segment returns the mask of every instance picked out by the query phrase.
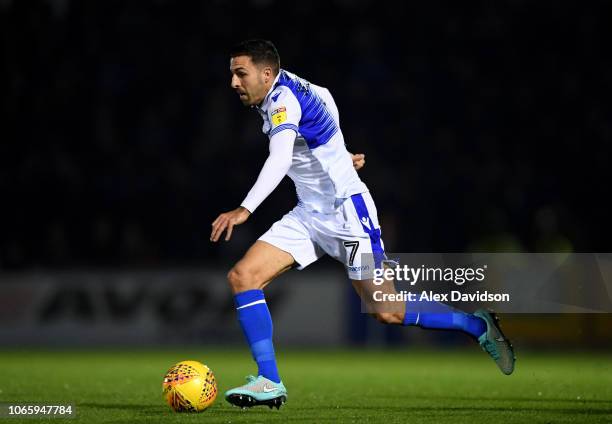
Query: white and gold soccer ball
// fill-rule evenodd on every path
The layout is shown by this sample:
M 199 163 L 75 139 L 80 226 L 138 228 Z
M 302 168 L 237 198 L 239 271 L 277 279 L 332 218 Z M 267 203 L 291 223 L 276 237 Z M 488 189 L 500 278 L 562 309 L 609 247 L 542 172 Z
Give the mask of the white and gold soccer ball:
M 207 366 L 197 361 L 181 361 L 169 369 L 164 378 L 162 386 L 163 392 L 163 397 L 170 407 L 176 412 L 201 412 L 212 405 L 217 395 L 217 384 L 213 373 Z

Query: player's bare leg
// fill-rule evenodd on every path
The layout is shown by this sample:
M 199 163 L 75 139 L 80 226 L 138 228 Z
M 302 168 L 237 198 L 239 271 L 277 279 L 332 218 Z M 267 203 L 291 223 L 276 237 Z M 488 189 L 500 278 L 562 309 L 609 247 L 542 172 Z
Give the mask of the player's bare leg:
M 259 405 L 279 408 L 287 399 L 287 391 L 281 380 L 277 369 L 274 350 L 272 342 L 272 322 L 262 289 L 276 277 L 290 268 L 295 262 L 293 257 L 288 253 L 268 243 L 258 240 L 247 252 L 243 258 L 228 272 L 228 281 L 233 292 L 240 323 L 250 347 L 254 359 L 258 366 L 258 376 L 247 376 L 247 383 L 226 392 L 225 397 L 227 401 L 234 405 L 244 408 Z
M 386 324 L 391 324 L 402 325 L 406 310 L 406 306 L 405 302 L 378 302 L 374 300 L 374 293 L 379 291 L 385 294 L 396 294 L 393 279 L 385 279 L 381 285 L 375 285 L 372 279 L 364 280 L 352 280 L 352 284 L 362 301 L 364 311 L 381 323 Z
M 227 278 L 233 293 L 236 294 L 244 291 L 256 289 L 261 290 L 270 282 L 275 278 L 291 268 L 295 262 L 293 257 L 288 253 L 264 241 L 257 240 L 249 249 L 241 260 L 239 260 L 229 272 Z
M 417 306 L 417 311 L 407 309 L 407 302 L 383 301 L 375 301 L 374 292 L 379 291 L 383 294 L 397 294 L 393 279 L 385 279 L 381 285 L 375 285 L 372 280 L 352 280 L 353 286 L 361 298 L 365 311 L 382 323 L 387 324 L 406 325 L 417 325 L 422 328 L 454 330 L 462 331 L 474 337 L 485 352 L 489 354 L 503 373 L 507 375 L 513 373 L 515 358 L 512 345 L 502 332 L 500 327 L 498 318 L 491 312 L 482 309 L 470 314 L 453 309 L 446 305 L 435 302 L 429 302 L 425 305 L 419 302 L 410 302 L 411 309 Z

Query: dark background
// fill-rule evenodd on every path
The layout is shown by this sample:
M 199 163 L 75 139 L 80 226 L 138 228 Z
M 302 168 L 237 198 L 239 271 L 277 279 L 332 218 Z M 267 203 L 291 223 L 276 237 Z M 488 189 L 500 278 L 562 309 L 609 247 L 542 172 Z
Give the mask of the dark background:
M 1 0 L 0 5 L 0 205 L 0 268 L 7 270 L 99 266 L 156 266 L 229 263 L 296 202 L 290 182 L 286 181 L 221 248 L 208 242 L 211 221 L 221 212 L 237 207 L 252 185 L 267 154 L 267 140 L 257 114 L 243 107 L 231 89 L 228 52 L 233 44 L 251 36 L 272 39 L 281 54 L 281 66 L 331 90 L 340 111 L 341 125 L 349 150 L 367 154 L 367 165 L 360 175 L 374 194 L 388 250 L 407 252 L 483 250 L 494 251 L 609 251 L 609 166 L 612 136 L 611 112 L 612 59 L 605 40 L 610 37 L 611 3 L 524 2 L 385 2 L 363 1 L 283 2 L 262 0 L 247 2 L 21 1 Z

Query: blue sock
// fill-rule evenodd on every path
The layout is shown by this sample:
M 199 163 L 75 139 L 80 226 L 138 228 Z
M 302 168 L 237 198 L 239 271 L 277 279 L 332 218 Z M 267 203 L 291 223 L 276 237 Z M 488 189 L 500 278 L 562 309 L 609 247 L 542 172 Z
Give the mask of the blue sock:
M 262 290 L 249 290 L 244 292 L 239 293 L 234 296 L 239 321 L 250 347 L 252 355 L 258 366 L 258 375 L 261 375 L 268 379 L 277 383 L 281 382 L 278 372 L 272 340 L 273 326 L 271 316 L 265 300 L 264 294 Z
M 457 310 L 447 305 L 433 301 L 408 301 L 406 304 L 406 311 L 403 322 L 404 326 L 414 325 L 426 329 L 460 330 L 477 338 L 482 335 L 486 330 L 486 324 L 484 320 L 474 315 Z

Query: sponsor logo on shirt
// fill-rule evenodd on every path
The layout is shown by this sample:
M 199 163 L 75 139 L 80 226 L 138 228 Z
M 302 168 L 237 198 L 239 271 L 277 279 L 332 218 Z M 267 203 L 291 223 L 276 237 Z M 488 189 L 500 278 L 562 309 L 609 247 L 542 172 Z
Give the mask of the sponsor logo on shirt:
M 273 111 L 272 114 L 271 118 L 273 125 L 279 125 L 287 120 L 286 108 L 284 106 L 279 108 L 278 108 Z
M 362 265 L 360 266 L 348 266 L 348 269 L 352 272 L 366 271 L 369 270 L 369 265 Z

